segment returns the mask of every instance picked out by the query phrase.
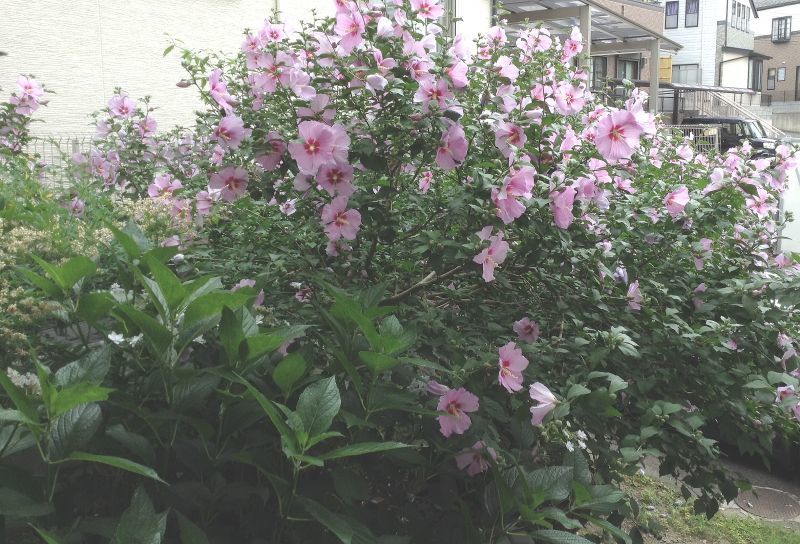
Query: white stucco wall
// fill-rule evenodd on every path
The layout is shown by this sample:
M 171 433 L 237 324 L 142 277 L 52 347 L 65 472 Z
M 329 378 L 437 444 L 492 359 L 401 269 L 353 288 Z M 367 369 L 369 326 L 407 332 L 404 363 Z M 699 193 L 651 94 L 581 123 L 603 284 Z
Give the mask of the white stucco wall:
M 259 28 L 276 7 L 285 23 L 309 18 L 312 8 L 325 17 L 334 14 L 334 0 L 68 0 L 0 0 L 0 50 L 8 54 L 0 59 L 0 99 L 5 99 L 13 88 L 18 73 L 29 73 L 58 94 L 49 96 L 50 104 L 37 112 L 36 117 L 46 123 L 35 123 L 34 134 L 82 134 L 91 132 L 89 115 L 106 104 L 118 85 L 135 98 L 151 94 L 151 104 L 159 108 L 154 115 L 161 129 L 191 123 L 199 101 L 195 89 L 179 89 L 174 84 L 184 76 L 177 53 L 162 57 L 171 36 L 189 48 L 233 52 L 240 47 L 244 27 Z M 449 0 L 462 20 L 456 28 L 470 39 L 489 28 L 491 0 Z
M 792 213 L 793 217 L 793 221 L 787 224 L 781 234 L 787 238 L 780 241 L 780 247 L 782 251 L 790 251 L 800 253 L 800 170 L 794 170 L 789 176 L 788 188 L 783 197 L 782 205 L 784 210 Z
M 800 3 L 795 5 L 787 6 L 765 10 L 759 10 L 759 18 L 751 21 L 751 25 L 755 32 L 755 36 L 767 35 L 771 35 L 772 31 L 772 19 L 787 16 L 792 16 L 792 31 L 800 30 Z
M 732 53 L 724 52 L 722 56 L 723 65 L 721 86 L 745 88 L 748 87 L 749 65 L 749 57 L 743 55 L 738 53 Z
M 715 61 L 717 33 L 717 21 L 726 19 L 726 2 L 722 0 L 715 0 L 711 2 L 700 2 L 698 27 L 685 28 L 685 6 L 686 0 L 679 0 L 678 28 L 672 29 L 664 29 L 663 33 L 667 37 L 684 46 L 672 59 L 673 65 L 682 64 L 697 64 L 701 72 L 701 84 L 715 85 Z

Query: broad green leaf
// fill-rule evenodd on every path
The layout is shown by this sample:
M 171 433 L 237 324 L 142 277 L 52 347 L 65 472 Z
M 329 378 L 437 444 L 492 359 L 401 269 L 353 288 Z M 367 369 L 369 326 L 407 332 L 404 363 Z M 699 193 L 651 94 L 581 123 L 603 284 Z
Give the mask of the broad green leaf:
M 82 382 L 98 385 L 102 383 L 110 368 L 111 356 L 112 350 L 110 345 L 104 344 L 103 346 L 92 351 L 79 359 L 68 364 L 57 371 L 54 376 L 55 380 L 55 384 L 59 387 L 64 387 L 76 384 Z
M 140 257 L 143 251 L 149 250 L 152 246 L 140 229 L 132 222 L 130 222 L 121 230 L 112 225 L 107 225 L 117 241 L 126 253 L 132 260 Z
M 561 501 L 566 499 L 570 493 L 573 476 L 573 467 L 569 466 L 551 466 L 534 470 L 526 475 L 526 480 L 530 490 L 534 493 L 541 493 L 545 500 Z
M 149 440 L 142 435 L 131 431 L 127 429 L 121 424 L 117 423 L 106 428 L 105 434 L 120 444 L 147 464 L 153 464 L 155 460 L 155 452 Z
M 32 425 L 38 424 L 28 418 L 21 412 L 17 410 L 0 408 L 0 422 L 15 422 L 24 423 Z M 0 442 L 0 446 L 2 446 L 3 442 Z
M 115 390 L 108 388 L 86 382 L 82 382 L 54 392 L 48 406 L 50 418 L 55 418 L 75 407 L 82 404 L 107 400 L 109 393 Z
M 36 287 L 40 289 L 49 296 L 55 298 L 61 297 L 63 293 L 57 284 L 50 280 L 24 267 L 18 267 L 14 270 L 24 279 Z
M 90 441 L 99 427 L 102 419 L 101 411 L 97 404 L 84 404 L 75 407 L 58 417 L 53 424 L 48 435 L 48 448 L 51 461 L 61 459 Z
M 129 508 L 123 513 L 117 526 L 112 544 L 161 544 L 166 530 L 167 512 L 157 514 L 152 503 L 142 487 L 138 487 L 135 491 Z
M 181 379 L 174 387 L 172 401 L 175 406 L 180 410 L 193 410 L 204 405 L 206 401 L 219 384 L 220 377 L 212 375 L 197 375 Z
M 183 284 L 186 293 L 184 298 L 178 306 L 177 313 L 181 313 L 185 311 L 189 304 L 200 297 L 209 293 L 222 290 L 223 286 L 221 281 L 218 277 L 204 276 Z
M 573 384 L 568 391 L 566 396 L 567 400 L 570 400 L 577 397 L 589 394 L 591 393 L 591 390 L 580 384 Z
M 307 366 L 305 360 L 299 353 L 295 352 L 288 355 L 281 360 L 276 366 L 272 374 L 272 378 L 284 393 L 287 394 L 291 391 L 292 387 L 305 373 Z
M 397 359 L 384 354 L 367 351 L 359 351 L 358 354 L 361 359 L 366 365 L 372 373 L 377 374 L 387 371 L 398 365 L 401 362 Z
M 281 336 L 270 334 L 259 334 L 248 338 L 245 342 L 246 349 L 245 356 L 247 360 L 252 361 L 276 350 L 287 341 Z
M 51 514 L 54 510 L 53 505 L 46 502 L 38 502 L 34 499 L 10 487 L 5 486 L 0 488 L 0 516 L 15 518 L 25 518 L 45 516 Z
M 32 255 L 33 260 L 43 269 L 51 281 L 57 285 L 61 291 L 66 291 L 68 288 L 60 270 L 57 266 L 51 264 L 37 256 Z
M 354 519 L 337 514 L 331 511 L 319 503 L 310 499 L 304 498 L 301 501 L 304 508 L 312 517 L 334 534 L 339 541 L 345 544 L 373 544 L 378 540 L 370 531 L 366 526 Z
M 209 544 L 209 541 L 205 533 L 195 524 L 182 514 L 176 511 L 180 535 L 181 544 Z
M 328 430 L 341 405 L 341 400 L 334 376 L 313 383 L 304 390 L 299 397 L 296 411 L 300 417 L 309 436 L 317 435 Z
M 96 264 L 90 259 L 84 256 L 77 256 L 71 258 L 59 267 L 60 276 L 63 283 L 62 286 L 65 290 L 71 288 L 81 280 L 88 276 L 93 275 L 97 268 Z
M 150 274 L 157 284 L 164 298 L 169 309 L 174 313 L 179 304 L 186 295 L 186 291 L 180 280 L 168 267 L 152 256 L 148 255 L 143 259 L 149 270 Z
M 242 324 L 233 311 L 226 306 L 222 308 L 222 314 L 219 329 L 219 335 L 220 341 L 228 358 L 228 364 L 235 365 L 239 360 L 239 347 L 245 339 L 245 335 L 242 329 Z
M 585 456 L 579 449 L 572 452 L 567 452 L 564 456 L 562 464 L 565 466 L 571 466 L 573 470 L 572 478 L 585 486 L 589 486 L 591 483 L 591 469 Z
M 366 442 L 353 444 L 339 448 L 323 454 L 319 455 L 320 458 L 327 460 L 364 455 L 366 454 L 383 452 L 393 450 L 412 447 L 411 445 L 398 442 Z
M 122 304 L 117 307 L 118 311 L 137 328 L 141 331 L 147 341 L 151 346 L 154 351 L 153 355 L 158 356 L 162 355 L 168 348 L 173 338 L 172 334 L 167 328 L 152 317 L 129 304 Z
M 295 433 L 290 429 L 281 416 L 275 405 L 247 381 L 238 376 L 238 381 L 246 387 L 250 395 L 256 400 L 270 420 L 279 432 L 282 438 L 291 444 L 296 446 L 294 437 Z
M 36 444 L 36 439 L 34 435 L 28 428 L 11 425 L 0 425 L 0 446 L 3 450 L 1 458 L 9 457 L 17 453 L 33 448 Z
M 34 529 L 46 544 L 59 544 L 58 539 L 50 533 L 33 525 L 30 525 L 31 528 Z
M 530 535 L 538 542 L 549 544 L 594 544 L 593 542 L 575 534 L 557 530 L 547 530 L 541 530 L 533 531 Z
M 0 385 L 5 391 L 11 401 L 14 405 L 28 420 L 38 422 L 39 420 L 35 406 L 27 396 L 25 392 L 12 383 L 5 371 L 0 371 Z
M 162 483 L 166 483 L 160 477 L 155 470 L 130 460 L 121 457 L 93 454 L 82 452 L 73 452 L 63 461 L 82 461 L 91 462 L 108 465 L 158 481 Z
M 629 535 L 620 528 L 605 520 L 587 515 L 580 515 L 585 519 L 609 532 L 617 539 L 622 541 L 626 544 L 632 544 L 632 541 Z
M 76 310 L 76 314 L 82 319 L 92 324 L 97 322 L 107 316 L 116 303 L 112 295 L 107 292 L 94 292 L 81 295 Z

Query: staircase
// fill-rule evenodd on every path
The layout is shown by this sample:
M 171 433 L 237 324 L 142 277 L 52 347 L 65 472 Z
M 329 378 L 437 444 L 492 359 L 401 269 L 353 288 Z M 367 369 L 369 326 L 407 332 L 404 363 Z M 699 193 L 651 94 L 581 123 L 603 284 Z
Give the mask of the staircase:
M 751 110 L 724 97 L 722 93 L 705 89 L 682 93 L 680 108 L 684 115 L 689 112 L 698 112 L 699 115 L 713 117 L 738 117 L 756 120 L 760 123 L 769 137 L 780 139 L 785 137 L 785 133 L 764 119 L 754 114 Z

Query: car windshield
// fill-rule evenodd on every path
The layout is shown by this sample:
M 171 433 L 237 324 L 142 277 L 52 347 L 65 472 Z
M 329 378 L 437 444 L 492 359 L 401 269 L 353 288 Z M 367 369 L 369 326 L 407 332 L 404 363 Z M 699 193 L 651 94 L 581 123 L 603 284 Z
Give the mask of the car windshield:
M 743 131 L 743 136 L 750 138 L 764 138 L 765 136 L 763 129 L 757 121 L 741 121 L 741 127 Z

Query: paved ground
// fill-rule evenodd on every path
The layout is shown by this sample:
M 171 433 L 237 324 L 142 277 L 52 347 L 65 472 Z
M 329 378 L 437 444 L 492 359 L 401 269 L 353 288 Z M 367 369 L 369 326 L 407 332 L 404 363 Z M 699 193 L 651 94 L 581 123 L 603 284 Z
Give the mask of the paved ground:
M 741 475 L 742 479 L 750 481 L 754 491 L 742 493 L 736 500 L 721 506 L 721 510 L 730 515 L 737 515 L 757 517 L 784 527 L 790 529 L 800 530 L 800 485 L 760 470 L 732 461 L 725 460 L 723 464 L 735 473 Z M 658 465 L 655 459 L 646 459 L 645 464 L 645 473 L 650 476 L 658 477 Z M 664 477 L 674 482 L 674 478 Z

